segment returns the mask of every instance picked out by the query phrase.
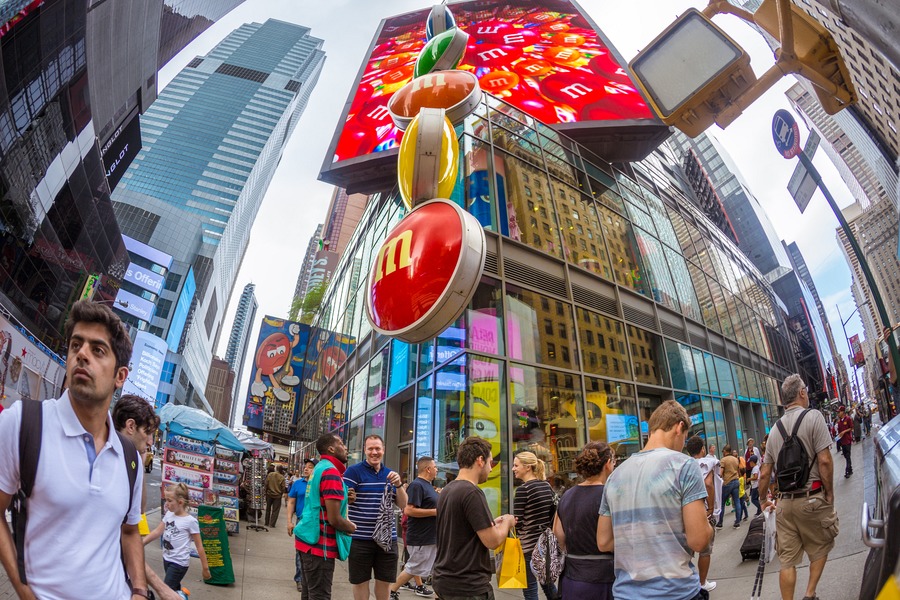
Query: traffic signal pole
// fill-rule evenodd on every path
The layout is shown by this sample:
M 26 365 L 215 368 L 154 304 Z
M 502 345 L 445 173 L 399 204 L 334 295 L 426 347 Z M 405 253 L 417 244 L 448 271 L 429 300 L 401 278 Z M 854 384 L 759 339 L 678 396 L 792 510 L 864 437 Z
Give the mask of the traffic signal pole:
M 849 242 L 857 258 L 859 264 L 871 293 L 883 327 L 891 328 L 887 341 L 890 351 L 892 363 L 895 369 L 900 369 L 900 355 L 893 332 L 893 328 L 878 288 L 870 270 L 868 263 L 851 229 L 823 181 L 818 171 L 804 151 L 800 150 L 797 156 L 823 194 L 835 215 Z M 890 381 L 890 370 L 888 378 Z

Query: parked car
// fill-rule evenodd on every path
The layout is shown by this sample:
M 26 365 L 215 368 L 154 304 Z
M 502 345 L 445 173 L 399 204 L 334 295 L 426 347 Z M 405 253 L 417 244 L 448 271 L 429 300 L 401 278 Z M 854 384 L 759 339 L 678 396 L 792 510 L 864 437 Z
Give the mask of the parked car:
M 151 473 L 153 469 L 154 461 L 154 453 L 151 451 L 146 451 L 143 456 L 143 461 L 144 469 L 146 473 Z
M 865 544 L 871 548 L 865 564 L 860 592 L 859 600 L 874 600 L 889 578 L 897 569 L 900 556 L 900 415 L 882 427 L 875 436 L 875 459 L 876 481 L 881 482 L 876 488 L 875 507 L 870 507 L 864 501 L 861 522 L 862 537 Z

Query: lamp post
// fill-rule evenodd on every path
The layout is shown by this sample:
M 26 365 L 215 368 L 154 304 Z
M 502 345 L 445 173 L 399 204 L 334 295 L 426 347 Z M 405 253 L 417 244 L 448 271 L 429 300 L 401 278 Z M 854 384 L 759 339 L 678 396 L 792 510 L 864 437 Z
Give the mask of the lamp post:
M 859 399 L 860 393 L 860 389 L 857 370 L 857 366 L 853 349 L 846 331 L 845 325 L 852 319 L 853 315 L 857 313 L 862 306 L 869 304 L 869 301 L 866 301 L 856 307 L 852 313 L 848 316 L 847 320 L 844 320 L 840 312 L 839 306 L 837 304 L 836 306 L 841 322 L 843 332 L 848 345 L 849 355 L 850 355 L 854 373 L 854 378 L 856 385 L 857 395 L 857 399 Z

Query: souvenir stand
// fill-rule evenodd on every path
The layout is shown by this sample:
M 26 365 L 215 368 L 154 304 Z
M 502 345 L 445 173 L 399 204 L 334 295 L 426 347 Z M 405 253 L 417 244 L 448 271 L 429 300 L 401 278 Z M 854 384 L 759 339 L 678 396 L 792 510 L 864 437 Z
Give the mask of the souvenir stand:
M 235 431 L 235 434 L 250 454 L 250 458 L 245 461 L 244 481 L 243 483 L 247 492 L 246 501 L 248 510 L 247 515 L 248 521 L 253 520 L 254 524 L 247 527 L 257 531 L 269 531 L 266 527 L 258 525 L 259 517 L 265 507 L 265 479 L 267 474 L 266 469 L 267 461 L 274 457 L 274 450 L 272 445 L 243 431 Z M 249 511 L 253 511 L 254 514 L 252 518 Z
M 240 479 L 240 457 L 245 448 L 230 429 L 204 412 L 187 406 L 164 405 L 158 412 L 161 420 L 160 429 L 164 432 L 165 448 L 163 454 L 161 498 L 161 505 L 164 501 L 164 490 L 167 484 L 184 483 L 189 487 L 189 512 L 197 517 L 200 504 L 223 508 L 227 531 L 232 534 L 238 532 L 238 483 Z

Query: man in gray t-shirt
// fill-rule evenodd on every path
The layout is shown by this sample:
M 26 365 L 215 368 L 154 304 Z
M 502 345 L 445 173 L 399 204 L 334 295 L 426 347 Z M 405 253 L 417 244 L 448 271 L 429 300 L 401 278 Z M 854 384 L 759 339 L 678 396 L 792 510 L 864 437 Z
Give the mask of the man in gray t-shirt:
M 809 479 L 802 490 L 778 493 L 776 513 L 776 534 L 778 554 L 781 565 L 780 583 L 783 599 L 792 599 L 796 583 L 796 567 L 800 563 L 805 552 L 810 560 L 809 579 L 804 597 L 815 598 L 817 585 L 838 532 L 838 518 L 834 507 L 833 464 L 830 449 L 832 440 L 823 416 L 818 410 L 808 410 L 800 424 L 797 435 L 812 462 Z M 787 376 L 782 385 L 782 397 L 786 410 L 780 420 L 787 434 L 791 435 L 796 421 L 809 406 L 808 390 L 798 374 Z M 758 491 L 761 501 L 766 501 L 773 472 L 778 469 L 777 459 L 785 439 L 775 425 L 770 432 L 763 464 L 760 470 Z M 765 503 L 764 508 L 774 505 L 771 501 Z
M 693 554 L 706 548 L 714 532 L 707 519 L 706 499 L 707 493 L 698 463 L 682 452 L 691 424 L 685 408 L 673 400 L 667 400 L 649 418 L 649 439 L 643 450 L 631 456 L 609 476 L 599 510 L 597 544 L 601 551 L 615 551 L 614 566 L 616 578 L 612 593 L 618 600 L 643 600 L 647 598 L 665 598 L 669 600 L 694 600 L 702 592 L 698 573 L 691 561 Z

